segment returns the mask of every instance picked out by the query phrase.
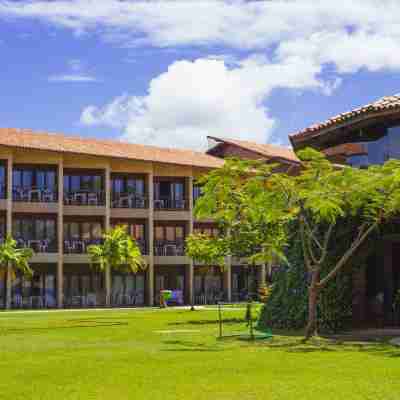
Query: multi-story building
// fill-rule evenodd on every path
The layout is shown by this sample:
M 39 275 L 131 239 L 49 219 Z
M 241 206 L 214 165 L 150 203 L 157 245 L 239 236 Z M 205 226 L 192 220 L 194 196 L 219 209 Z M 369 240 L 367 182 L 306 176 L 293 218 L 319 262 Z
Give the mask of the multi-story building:
M 196 221 L 193 216 L 193 206 L 200 192 L 195 183 L 197 177 L 223 164 L 223 160 L 210 154 L 185 150 L 175 150 L 117 142 L 85 139 L 57 134 L 37 133 L 26 130 L 0 129 L 0 241 L 9 233 L 15 238 L 19 246 L 32 248 L 35 252 L 30 264 L 34 272 L 32 280 L 19 275 L 10 282 L 3 275 L 0 280 L 0 305 L 16 308 L 23 307 L 31 308 L 152 305 L 157 303 L 160 289 L 180 290 L 186 303 L 193 297 L 196 303 L 210 303 L 219 298 L 236 301 L 265 280 L 265 266 L 250 269 L 243 260 L 228 259 L 224 272 L 216 267 L 195 265 L 184 253 L 185 236 L 193 232 L 218 233 L 213 221 Z M 89 245 L 101 241 L 103 231 L 120 224 L 126 225 L 139 244 L 147 262 L 147 269 L 136 274 L 100 273 L 90 266 L 86 251 Z
M 390 159 L 400 159 L 400 95 L 381 98 L 377 101 L 311 126 L 291 136 L 290 139 L 295 150 L 307 147 L 312 147 L 322 151 L 335 162 L 348 164 L 358 168 L 365 168 L 371 165 L 381 164 Z M 352 306 L 353 322 L 358 325 L 375 323 L 390 325 L 394 322 L 393 304 L 395 303 L 396 293 L 400 293 L 400 268 L 397 262 L 400 256 L 400 233 L 398 228 L 397 219 L 382 229 L 379 239 L 375 240 L 375 246 L 362 250 L 368 252 L 366 267 L 355 270 L 353 274 L 353 302 Z

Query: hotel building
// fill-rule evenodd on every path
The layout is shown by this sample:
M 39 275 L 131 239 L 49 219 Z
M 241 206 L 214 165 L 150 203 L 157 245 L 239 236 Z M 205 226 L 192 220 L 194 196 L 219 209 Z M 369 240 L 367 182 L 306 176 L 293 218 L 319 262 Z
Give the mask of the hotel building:
M 0 129 L 0 241 L 8 234 L 15 238 L 19 246 L 32 248 L 35 252 L 30 264 L 34 272 L 32 280 L 19 275 L 10 281 L 3 275 L 0 280 L 0 308 L 51 308 L 103 306 L 136 306 L 157 304 L 160 289 L 180 290 L 184 302 L 189 304 L 191 297 L 198 304 L 212 303 L 222 298 L 228 301 L 237 301 L 250 292 L 255 292 L 258 285 L 265 281 L 266 266 L 248 267 L 243 260 L 227 259 L 227 266 L 222 273 L 219 268 L 196 265 L 184 253 L 185 236 L 193 232 L 218 233 L 213 221 L 196 221 L 193 216 L 193 206 L 201 191 L 195 184 L 196 178 L 210 170 L 221 166 L 225 155 L 235 155 L 277 160 L 287 163 L 297 162 L 293 153 L 273 146 L 211 138 L 213 144 L 208 153 L 163 148 L 110 141 L 104 141 L 14 129 Z M 120 224 L 124 224 L 140 246 L 147 263 L 147 269 L 136 274 L 100 273 L 90 266 L 87 249 L 90 244 L 99 243 L 105 230 Z

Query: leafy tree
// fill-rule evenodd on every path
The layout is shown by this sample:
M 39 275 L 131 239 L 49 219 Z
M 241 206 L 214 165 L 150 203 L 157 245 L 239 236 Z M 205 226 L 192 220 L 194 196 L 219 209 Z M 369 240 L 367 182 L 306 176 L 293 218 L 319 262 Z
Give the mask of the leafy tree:
M 33 255 L 33 250 L 29 248 L 17 248 L 17 242 L 8 234 L 3 243 L 0 244 L 0 270 L 3 270 L 3 276 L 7 276 L 7 285 L 6 308 L 10 308 L 11 288 L 11 281 L 15 278 L 17 271 L 27 276 L 32 276 L 33 273 L 29 265 L 29 262 Z
M 141 269 L 146 269 L 146 263 L 142 256 L 140 249 L 136 241 L 128 233 L 126 227 L 122 226 L 117 226 L 104 234 L 102 243 L 98 245 L 92 245 L 87 247 L 91 265 L 103 271 L 119 270 L 119 271 L 136 273 Z M 106 303 L 110 304 L 110 299 L 106 298 Z
M 219 225 L 223 227 L 221 240 L 224 245 L 217 245 L 217 241 L 208 240 L 208 244 L 202 237 L 192 238 L 188 243 L 188 251 L 192 256 L 209 261 L 210 254 L 221 260 L 222 254 L 240 253 L 255 262 L 266 262 L 276 258 L 285 260 L 285 247 L 289 245 L 295 234 L 299 234 L 304 264 L 309 278 L 308 291 L 308 323 L 306 329 L 306 339 L 316 333 L 317 307 L 321 292 L 337 275 L 374 230 L 383 222 L 394 216 L 400 210 L 400 161 L 391 160 L 382 166 L 373 166 L 366 170 L 355 169 L 347 166 L 334 165 L 320 153 L 311 149 L 305 149 L 298 154 L 302 162 L 298 170 L 281 171 L 274 165 L 251 161 L 228 160 L 221 169 L 213 171 L 203 178 L 203 196 L 197 201 L 195 212 L 198 218 L 213 217 Z M 351 232 L 346 248 L 333 261 L 330 255 L 335 246 L 335 234 L 346 229 L 347 222 L 356 218 L 359 222 L 357 229 Z M 298 226 L 298 232 L 293 232 L 294 226 Z

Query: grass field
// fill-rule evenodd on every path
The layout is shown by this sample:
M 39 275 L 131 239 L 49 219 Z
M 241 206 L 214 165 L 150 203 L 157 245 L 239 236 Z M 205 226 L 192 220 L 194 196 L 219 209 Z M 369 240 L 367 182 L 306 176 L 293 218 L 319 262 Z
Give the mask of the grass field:
M 321 399 L 353 399 L 400 400 L 400 351 L 386 344 L 335 344 L 325 341 L 305 346 L 300 341 L 300 336 L 275 335 L 274 340 L 254 343 L 237 339 L 216 340 L 218 328 L 216 310 L 205 310 L 193 312 L 188 310 L 147 310 L 80 311 L 25 313 L 0 313 L 0 399 L 52 399 L 112 399 L 161 399 L 214 400 L 287 399 L 306 400 Z M 224 314 L 231 322 L 228 330 L 233 332 L 245 326 L 235 320 L 244 316 L 243 310 L 237 309 Z

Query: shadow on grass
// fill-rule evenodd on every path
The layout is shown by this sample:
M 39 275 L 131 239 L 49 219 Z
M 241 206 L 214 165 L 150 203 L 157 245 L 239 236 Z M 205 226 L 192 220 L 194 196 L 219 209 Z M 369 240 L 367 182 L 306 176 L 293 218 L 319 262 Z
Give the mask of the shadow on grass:
M 126 326 L 129 324 L 124 321 L 111 321 L 107 322 L 106 320 L 99 321 L 96 319 L 90 320 L 89 318 L 84 320 L 75 320 L 63 321 L 64 325 L 62 324 L 55 325 L 43 327 L 12 327 L 0 328 L 0 336 L 5 336 L 11 334 L 25 334 L 31 332 L 45 332 L 57 330 L 89 328 L 94 328 L 115 327 Z
M 209 344 L 194 342 L 186 340 L 166 340 L 161 343 L 171 346 L 175 346 L 177 347 L 164 349 L 161 351 L 170 352 L 220 352 L 225 350 L 216 344 L 218 343 Z
M 204 325 L 218 325 L 220 321 L 216 320 L 189 320 L 191 321 L 173 322 L 167 324 L 171 326 L 191 325 L 195 325 L 199 326 Z M 244 319 L 238 318 L 232 318 L 228 319 L 223 319 L 223 324 L 234 324 L 245 323 Z

